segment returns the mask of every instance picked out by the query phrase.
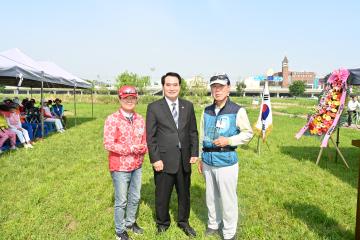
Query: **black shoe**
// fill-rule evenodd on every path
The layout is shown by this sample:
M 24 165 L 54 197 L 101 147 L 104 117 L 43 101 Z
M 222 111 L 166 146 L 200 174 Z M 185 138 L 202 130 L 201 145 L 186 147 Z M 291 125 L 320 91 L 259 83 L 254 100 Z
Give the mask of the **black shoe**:
M 211 236 L 219 233 L 219 230 L 217 229 L 212 229 L 208 227 L 207 227 L 205 232 L 205 236 Z
M 188 236 L 192 237 L 196 237 L 196 233 L 194 229 L 189 225 L 184 225 L 178 224 L 178 227 Z
M 136 222 L 130 226 L 126 226 L 127 229 L 135 233 L 136 234 L 143 234 L 144 230 L 140 227 L 138 226 Z
M 120 234 L 116 233 L 116 240 L 131 240 L 131 238 L 129 237 L 127 232 L 125 231 L 121 233 Z
M 160 234 L 168 230 L 169 226 L 159 225 L 157 225 L 157 233 Z

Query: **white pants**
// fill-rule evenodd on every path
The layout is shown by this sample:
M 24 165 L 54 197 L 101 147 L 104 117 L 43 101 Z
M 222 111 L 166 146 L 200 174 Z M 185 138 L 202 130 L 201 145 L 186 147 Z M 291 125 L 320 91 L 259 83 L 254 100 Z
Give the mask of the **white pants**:
M 214 167 L 203 163 L 203 172 L 206 184 L 206 202 L 208 210 L 208 227 L 212 229 L 218 229 L 221 222 L 223 223 L 223 233 L 224 239 L 230 239 L 236 234 L 238 218 L 237 184 L 238 178 L 238 162 L 234 165 L 225 167 Z
M 48 118 L 44 119 L 44 122 L 51 122 L 55 123 L 56 130 L 58 131 L 62 129 L 63 129 L 63 127 L 60 119 L 52 118 Z
M 10 130 L 16 133 L 17 137 L 18 137 L 20 142 L 23 144 L 26 142 L 26 143 L 30 143 L 30 139 L 28 133 L 28 131 L 26 129 L 22 128 L 20 129 L 22 130 L 18 130 L 17 128 L 10 128 Z

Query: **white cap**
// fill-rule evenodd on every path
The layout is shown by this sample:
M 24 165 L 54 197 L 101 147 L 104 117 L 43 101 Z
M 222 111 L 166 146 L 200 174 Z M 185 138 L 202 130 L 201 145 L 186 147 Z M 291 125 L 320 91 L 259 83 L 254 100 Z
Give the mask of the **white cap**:
M 223 85 L 230 85 L 230 81 L 227 75 L 225 74 L 218 74 L 220 75 L 215 75 L 210 78 L 210 86 L 217 83 Z

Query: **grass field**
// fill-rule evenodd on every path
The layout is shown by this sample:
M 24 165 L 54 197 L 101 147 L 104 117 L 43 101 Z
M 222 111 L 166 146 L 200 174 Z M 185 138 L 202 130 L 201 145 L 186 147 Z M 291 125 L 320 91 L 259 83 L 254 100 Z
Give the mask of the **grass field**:
M 270 150 L 262 144 L 261 157 L 256 152 L 257 141 L 253 140 L 250 144 L 239 149 L 240 166 L 238 190 L 239 210 L 238 239 L 354 239 L 359 150 L 351 146 L 351 139 L 359 139 L 360 131 L 341 128 L 340 147 L 350 166 L 347 170 L 339 159 L 336 164 L 333 147 L 324 153 L 319 166 L 315 165 L 320 143 L 316 138 L 304 137 L 298 141 L 293 136 L 305 123 L 305 119 L 274 115 L 274 128 L 268 140 Z M 106 116 L 119 108 L 116 104 L 95 104 L 95 119 L 91 119 L 91 108 L 89 104 L 79 103 L 77 111 L 77 127 L 73 126 L 74 120 L 70 117 L 70 127 L 65 134 L 55 134 L 35 144 L 35 148 L 31 150 L 22 149 L 2 154 L 0 158 L 0 239 L 114 239 L 113 208 L 113 189 L 110 175 L 108 171 L 107 154 L 102 145 L 103 122 Z M 177 227 L 173 220 L 170 230 L 161 236 L 156 235 L 156 227 L 154 221 L 154 189 L 152 169 L 146 155 L 143 172 L 142 189 L 142 196 L 137 223 L 145 228 L 145 234 L 141 236 L 130 235 L 135 239 L 188 239 Z M 198 239 L 205 239 L 203 233 L 206 226 L 207 212 L 205 204 L 205 191 L 203 177 L 197 173 L 194 166 L 191 190 L 191 212 L 190 223 L 198 232 Z M 295 111 L 301 106 L 311 107 L 314 102 L 303 101 L 285 105 L 288 112 Z M 174 193 L 171 204 L 171 215 L 176 221 L 177 203 Z M 259 110 L 248 107 L 251 122 L 255 122 Z M 146 105 L 138 105 L 138 111 L 145 116 Z M 73 115 L 73 105 L 67 103 L 68 115 Z M 202 108 L 197 107 L 198 117 Z

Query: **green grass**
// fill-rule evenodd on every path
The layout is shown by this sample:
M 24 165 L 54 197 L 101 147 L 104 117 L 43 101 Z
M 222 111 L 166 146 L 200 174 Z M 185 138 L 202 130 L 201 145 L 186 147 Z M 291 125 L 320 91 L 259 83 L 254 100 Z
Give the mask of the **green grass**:
M 55 134 L 35 144 L 35 148 L 31 150 L 22 149 L 2 154 L 0 158 L 0 239 L 114 239 L 113 208 L 113 189 L 110 175 L 108 171 L 107 154 L 102 145 L 103 122 L 106 116 L 117 109 L 117 104 L 98 104 L 94 106 L 95 119 L 91 119 L 91 106 L 80 102 L 77 106 L 77 126 L 73 127 L 74 119 L 70 117 L 69 123 L 72 127 L 64 134 Z M 268 140 L 270 151 L 265 145 L 261 145 L 261 156 L 257 155 L 255 138 L 250 144 L 239 149 L 240 166 L 238 190 L 239 204 L 239 222 L 238 229 L 239 239 L 354 239 L 359 150 L 351 146 L 351 139 L 359 138 L 359 131 L 348 129 L 341 129 L 341 149 L 350 166 L 349 170 L 345 168 L 340 159 L 335 164 L 333 147 L 324 152 L 319 166 L 315 165 L 320 143 L 316 138 L 304 137 L 298 141 L 293 136 L 305 123 L 304 119 L 281 116 L 274 116 L 274 128 Z M 145 234 L 141 236 L 130 235 L 135 239 L 188 239 L 175 224 L 177 208 L 175 191 L 172 198 L 171 207 L 172 226 L 169 231 L 157 237 L 154 219 L 154 193 L 153 174 L 147 155 L 143 171 L 142 196 L 137 223 L 145 228 Z M 206 226 L 207 211 L 205 204 L 205 190 L 203 177 L 197 173 L 194 166 L 191 191 L 191 211 L 190 222 L 198 233 L 197 239 L 205 239 L 203 233 Z M 258 109 L 249 109 L 249 116 L 252 123 L 257 119 Z M 138 105 L 138 111 L 145 116 L 146 105 Z M 73 104 L 66 104 L 69 116 L 73 115 Z M 201 108 L 196 108 L 197 115 L 201 113 Z

